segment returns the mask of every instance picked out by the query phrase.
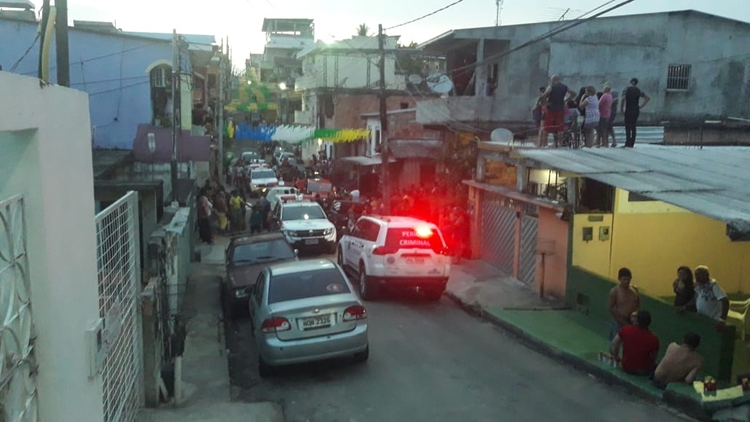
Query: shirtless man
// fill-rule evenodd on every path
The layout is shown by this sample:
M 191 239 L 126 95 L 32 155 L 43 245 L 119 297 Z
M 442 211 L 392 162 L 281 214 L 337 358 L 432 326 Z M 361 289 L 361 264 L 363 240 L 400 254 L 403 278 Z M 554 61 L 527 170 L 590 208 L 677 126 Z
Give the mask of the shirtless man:
M 610 341 L 615 337 L 621 328 L 631 323 L 631 315 L 640 309 L 640 299 L 637 291 L 630 285 L 632 278 L 632 272 L 627 268 L 621 268 L 618 273 L 618 277 L 619 285 L 612 288 L 609 297 L 609 311 L 613 318 L 610 334 Z

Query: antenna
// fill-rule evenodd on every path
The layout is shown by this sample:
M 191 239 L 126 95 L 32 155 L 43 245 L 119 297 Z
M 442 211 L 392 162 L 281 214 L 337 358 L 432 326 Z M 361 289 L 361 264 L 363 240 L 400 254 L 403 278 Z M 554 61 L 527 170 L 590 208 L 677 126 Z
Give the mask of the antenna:
M 453 82 L 449 76 L 445 74 L 432 74 L 427 79 L 427 85 L 430 90 L 436 93 L 441 94 L 447 94 L 454 88 Z
M 504 1 L 505 0 L 496 0 L 496 17 L 495 26 L 500 26 L 501 22 L 501 13 Z

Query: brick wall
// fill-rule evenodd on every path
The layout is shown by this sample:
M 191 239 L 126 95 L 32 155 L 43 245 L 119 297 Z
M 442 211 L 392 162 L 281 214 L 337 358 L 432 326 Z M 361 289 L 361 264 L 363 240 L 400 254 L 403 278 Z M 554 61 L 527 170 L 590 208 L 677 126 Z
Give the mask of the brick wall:
M 327 121 L 327 125 L 332 124 L 331 128 L 345 129 L 348 128 L 365 128 L 366 124 L 366 120 L 362 118 L 362 114 L 379 112 L 379 99 L 377 94 L 336 94 L 334 101 L 334 118 Z M 409 96 L 389 96 L 386 102 L 387 110 L 398 110 L 402 108 L 400 103 L 406 103 L 408 108 L 415 108 L 417 103 Z M 411 120 L 414 120 L 413 115 Z

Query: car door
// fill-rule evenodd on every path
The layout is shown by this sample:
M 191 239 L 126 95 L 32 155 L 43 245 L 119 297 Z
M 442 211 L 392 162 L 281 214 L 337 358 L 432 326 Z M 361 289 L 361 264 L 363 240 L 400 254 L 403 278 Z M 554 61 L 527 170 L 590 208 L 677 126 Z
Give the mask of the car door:
M 349 234 L 345 239 L 342 246 L 345 258 L 345 263 L 352 268 L 357 269 L 358 262 L 362 249 L 364 246 L 364 241 L 362 238 L 367 222 L 366 220 L 359 220 L 354 226 Z

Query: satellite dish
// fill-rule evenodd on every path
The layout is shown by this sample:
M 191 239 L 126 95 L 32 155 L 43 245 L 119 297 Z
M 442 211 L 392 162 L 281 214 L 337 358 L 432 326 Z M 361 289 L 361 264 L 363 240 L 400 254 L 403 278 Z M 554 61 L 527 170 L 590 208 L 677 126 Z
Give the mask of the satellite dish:
M 430 90 L 436 93 L 442 94 L 446 94 L 450 92 L 453 88 L 453 83 L 451 79 L 448 75 L 444 74 L 434 74 L 427 78 L 427 84 Z
M 417 74 L 412 74 L 408 76 L 408 82 L 414 85 L 418 85 L 422 83 L 423 80 L 421 76 Z
M 490 138 L 492 142 L 510 144 L 513 140 L 513 134 L 510 130 L 503 128 L 497 128 L 491 132 Z

